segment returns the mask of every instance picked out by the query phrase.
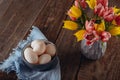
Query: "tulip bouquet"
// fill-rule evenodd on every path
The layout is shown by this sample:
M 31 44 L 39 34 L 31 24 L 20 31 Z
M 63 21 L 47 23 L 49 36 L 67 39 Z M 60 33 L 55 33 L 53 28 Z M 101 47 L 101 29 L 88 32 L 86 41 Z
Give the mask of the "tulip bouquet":
M 119 38 L 120 32 L 120 9 L 115 6 L 113 7 L 109 7 L 108 4 L 108 0 L 75 0 L 74 5 L 69 9 L 71 10 L 68 10 L 67 14 L 70 18 L 70 20 L 65 20 L 64 23 L 63 29 L 64 28 L 71 30 L 79 30 L 74 34 L 77 39 L 77 41 L 80 41 L 84 39 L 86 40 L 86 45 L 92 45 L 94 42 L 99 40 L 103 42 L 107 42 L 111 37 L 112 36 L 118 36 Z M 89 16 L 88 12 L 86 11 L 88 10 L 93 14 Z

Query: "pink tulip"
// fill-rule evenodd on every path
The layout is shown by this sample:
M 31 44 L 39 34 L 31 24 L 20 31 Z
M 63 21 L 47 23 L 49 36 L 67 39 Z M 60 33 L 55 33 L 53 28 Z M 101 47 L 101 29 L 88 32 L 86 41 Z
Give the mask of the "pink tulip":
M 113 8 L 109 8 L 108 5 L 108 0 L 97 0 L 97 5 L 95 7 L 95 11 L 94 9 L 95 14 L 98 14 L 98 16 L 102 17 L 107 21 L 109 22 L 113 20 L 114 18 L 114 13 Z
M 105 12 L 105 8 L 102 4 L 98 4 L 95 8 L 94 10 L 95 14 L 99 14 L 97 15 L 102 17 L 103 16 L 103 12 Z
M 91 31 L 93 32 L 86 32 L 85 36 L 86 44 L 88 45 L 92 45 L 95 41 L 99 40 L 99 36 L 95 30 Z
M 113 20 L 114 18 L 114 13 L 113 8 L 104 7 L 102 4 L 98 4 L 95 8 L 94 12 L 96 13 L 94 14 L 98 14 L 98 16 L 102 17 L 107 21 L 109 22 Z
M 87 6 L 87 4 L 85 0 L 75 0 L 75 2 L 74 3 L 76 7 L 77 7 L 81 6 L 84 10 Z
M 85 9 L 87 6 L 87 4 L 85 0 L 80 0 L 80 4 L 83 9 Z
M 76 7 L 79 7 L 79 2 L 80 1 L 76 0 L 74 3 Z
M 92 20 L 90 21 L 86 21 L 85 23 L 85 27 L 88 32 L 92 32 L 95 28 L 94 25 L 94 21 Z
M 115 21 L 117 25 L 120 25 L 120 15 L 119 15 L 115 17 Z
M 105 20 L 109 22 L 113 20 L 114 18 L 114 12 L 112 8 L 107 9 L 104 13 L 103 11 L 103 17 Z
M 109 32 L 103 31 L 101 34 L 101 39 L 103 42 L 107 42 L 111 37 L 111 34 Z
M 102 4 L 104 7 L 108 7 L 108 0 L 97 0 L 97 5 L 100 4 Z

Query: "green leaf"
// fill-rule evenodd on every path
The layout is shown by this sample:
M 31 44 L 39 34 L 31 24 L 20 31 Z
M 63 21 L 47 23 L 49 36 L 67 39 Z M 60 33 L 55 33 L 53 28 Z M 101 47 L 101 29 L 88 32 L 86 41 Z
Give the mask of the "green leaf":
M 95 23 L 100 24 L 101 22 L 101 20 L 96 20 Z
M 120 35 L 117 35 L 118 38 L 120 38 Z

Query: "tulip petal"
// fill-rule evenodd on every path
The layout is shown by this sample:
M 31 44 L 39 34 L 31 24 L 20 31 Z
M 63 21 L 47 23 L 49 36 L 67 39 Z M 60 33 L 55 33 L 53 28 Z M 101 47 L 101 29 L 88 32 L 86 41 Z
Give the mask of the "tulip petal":
M 78 42 L 79 41 L 81 40 L 84 39 L 84 35 L 86 31 L 87 30 L 80 30 L 74 34 L 76 37 Z
M 116 15 L 115 22 L 118 26 L 119 24 L 120 26 L 120 15 L 118 15 L 117 17 Z
M 92 32 L 95 28 L 95 24 L 93 20 L 89 21 L 86 21 L 85 23 L 85 27 L 88 32 Z
M 75 6 L 79 8 L 79 1 L 75 0 L 77 1 L 74 2 Z
M 64 26 L 62 27 L 70 30 L 77 30 L 78 26 L 78 24 L 72 21 L 64 21 Z
M 104 31 L 105 29 L 105 24 L 103 19 L 102 22 L 99 24 L 98 25 L 96 30 L 99 32 L 100 31 Z
M 113 8 L 114 13 L 118 13 L 120 10 L 119 8 L 116 8 L 116 6 L 114 7 Z
M 87 0 L 86 2 L 92 10 L 93 8 L 94 10 L 94 8 L 96 5 L 96 0 Z
M 114 19 L 112 22 L 113 25 L 117 25 L 116 21 Z
M 67 13 L 71 20 L 74 20 L 72 21 L 76 20 L 76 19 L 70 10 L 69 9 L 68 13 Z
M 101 39 L 103 42 L 107 42 L 111 37 L 111 34 L 109 32 L 103 31 L 101 34 Z
M 72 17 L 78 18 L 81 17 L 82 13 L 80 9 L 78 7 L 74 6 L 72 6 L 70 10 L 72 14 Z
M 108 31 L 112 34 L 110 35 L 117 36 L 115 35 L 120 35 L 120 26 L 118 27 L 114 27 L 110 29 L 112 30 Z

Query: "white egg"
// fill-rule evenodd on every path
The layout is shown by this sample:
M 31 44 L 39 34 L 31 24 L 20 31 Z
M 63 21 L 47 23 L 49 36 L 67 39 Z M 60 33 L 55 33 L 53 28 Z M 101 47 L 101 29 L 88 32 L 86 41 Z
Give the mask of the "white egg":
M 33 42 L 32 40 L 31 47 L 34 49 L 32 50 L 38 54 L 36 55 L 40 55 L 44 53 L 46 49 L 46 45 L 44 41 L 40 40 L 34 40 Z
M 52 56 L 54 56 L 56 52 L 56 48 L 55 45 L 51 44 L 47 44 L 46 49 L 46 54 L 48 54 Z
M 35 64 L 38 62 L 38 58 L 37 54 L 33 52 L 32 48 L 26 48 L 24 52 L 24 56 L 26 60 L 30 63 Z
M 48 54 L 42 54 L 39 58 L 39 64 L 45 64 L 51 61 L 51 56 Z

